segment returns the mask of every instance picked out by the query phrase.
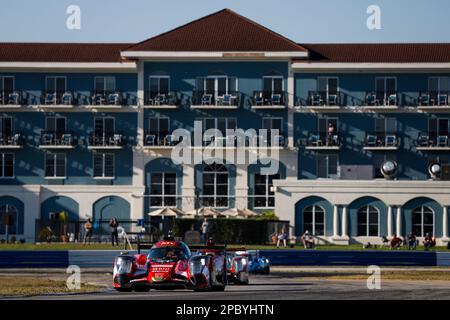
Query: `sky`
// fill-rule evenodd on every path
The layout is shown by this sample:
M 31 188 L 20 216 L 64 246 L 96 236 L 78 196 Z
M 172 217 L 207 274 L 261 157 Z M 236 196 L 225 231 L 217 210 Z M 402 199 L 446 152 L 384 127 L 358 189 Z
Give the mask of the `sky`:
M 450 8 L 450 0 L 163 0 L 0 0 L 0 42 L 138 42 L 224 8 L 229 8 L 299 43 L 341 42 L 450 42 L 450 24 L 447 19 Z M 80 29 L 68 29 L 65 22 L 70 16 L 65 12 L 70 5 L 77 5 L 80 9 Z M 367 26 L 368 13 L 367 8 L 371 5 L 377 5 L 380 9 L 380 29 L 370 30 Z

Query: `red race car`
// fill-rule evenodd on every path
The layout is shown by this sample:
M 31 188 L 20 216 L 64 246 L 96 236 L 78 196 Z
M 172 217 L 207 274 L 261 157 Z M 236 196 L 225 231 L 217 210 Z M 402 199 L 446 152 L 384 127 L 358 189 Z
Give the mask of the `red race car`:
M 152 246 L 146 245 L 138 244 L 138 254 L 134 254 L 122 253 L 114 259 L 113 284 L 115 289 L 119 291 L 148 291 L 153 288 L 156 289 L 191 289 L 195 291 L 205 291 L 209 290 L 222 291 L 226 288 L 227 280 L 226 257 L 226 246 L 216 246 L 211 240 L 206 246 L 194 246 L 188 247 L 184 242 L 176 241 L 170 236 Z M 141 254 L 139 249 L 152 247 L 148 254 Z
M 244 248 L 237 248 L 235 249 L 227 249 L 227 277 L 228 281 L 237 284 L 249 284 L 248 259 L 248 255 Z

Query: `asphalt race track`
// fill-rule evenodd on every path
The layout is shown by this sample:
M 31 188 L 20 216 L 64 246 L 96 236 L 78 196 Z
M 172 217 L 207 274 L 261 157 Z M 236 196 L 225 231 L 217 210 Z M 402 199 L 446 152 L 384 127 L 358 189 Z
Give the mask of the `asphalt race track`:
M 85 294 L 65 295 L 54 295 L 31 297 L 26 299 L 65 300 L 181 300 L 191 299 L 198 300 L 206 300 L 210 299 L 219 300 L 245 300 L 288 299 L 304 300 L 311 299 L 374 299 L 378 300 L 389 299 L 450 299 L 450 289 L 449 282 L 405 281 L 382 281 L 380 290 L 368 290 L 365 280 L 337 280 L 303 279 L 294 276 L 283 274 L 273 274 L 268 276 L 256 275 L 250 277 L 251 284 L 246 286 L 228 285 L 225 292 L 193 292 L 189 290 L 152 290 L 147 293 L 132 292 L 128 293 L 116 292 L 110 285 L 101 292 Z M 109 276 L 103 275 L 102 283 L 110 280 Z

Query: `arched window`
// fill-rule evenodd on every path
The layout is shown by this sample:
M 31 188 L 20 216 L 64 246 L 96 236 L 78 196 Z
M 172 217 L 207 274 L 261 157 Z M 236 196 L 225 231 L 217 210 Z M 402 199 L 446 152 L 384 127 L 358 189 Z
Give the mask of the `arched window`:
M 14 222 L 12 226 L 9 226 L 8 231 L 9 234 L 17 234 L 17 220 L 18 216 L 16 207 L 12 205 L 6 204 L 0 206 L 0 234 L 5 234 L 6 232 L 6 225 L 5 223 L 6 215 L 11 215 L 13 216 L 13 220 Z
M 425 237 L 428 232 L 429 236 L 434 235 L 434 212 L 430 207 L 426 206 L 421 206 L 414 209 L 412 213 L 412 231 L 416 236 L 421 237 Z
M 325 212 L 323 208 L 317 205 L 313 205 L 308 207 L 304 209 L 303 216 L 303 228 L 304 228 L 303 232 L 308 231 L 313 235 L 317 236 L 321 236 L 325 235 Z
M 358 233 L 357 231 L 358 236 L 379 236 L 379 213 L 378 209 L 373 206 L 364 206 L 359 209 L 357 214 L 358 224 Z
M 204 207 L 228 207 L 228 187 L 229 175 L 226 167 L 222 164 L 213 163 L 205 167 L 203 174 L 203 194 L 202 203 Z

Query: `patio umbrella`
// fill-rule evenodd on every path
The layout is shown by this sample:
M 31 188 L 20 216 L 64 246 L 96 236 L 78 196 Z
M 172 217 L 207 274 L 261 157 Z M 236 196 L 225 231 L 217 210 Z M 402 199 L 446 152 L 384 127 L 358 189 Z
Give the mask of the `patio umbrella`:
M 242 209 L 236 208 L 232 208 L 223 212 L 222 214 L 226 216 L 235 217 L 246 217 L 255 216 L 258 214 L 253 211 L 249 209 L 246 208 Z
M 192 215 L 197 215 L 205 217 L 222 216 L 223 216 L 222 212 L 218 211 L 218 210 L 211 207 L 203 207 L 201 208 L 192 210 L 187 212 L 187 214 Z
M 149 215 L 153 217 L 159 216 L 160 217 L 179 217 L 185 215 L 185 214 L 182 210 L 175 208 L 166 207 L 150 212 Z

